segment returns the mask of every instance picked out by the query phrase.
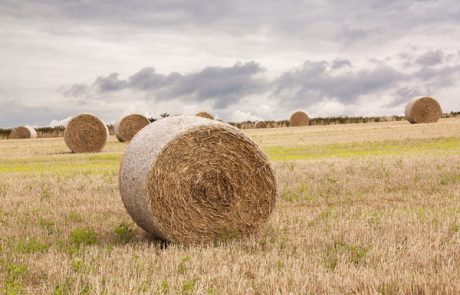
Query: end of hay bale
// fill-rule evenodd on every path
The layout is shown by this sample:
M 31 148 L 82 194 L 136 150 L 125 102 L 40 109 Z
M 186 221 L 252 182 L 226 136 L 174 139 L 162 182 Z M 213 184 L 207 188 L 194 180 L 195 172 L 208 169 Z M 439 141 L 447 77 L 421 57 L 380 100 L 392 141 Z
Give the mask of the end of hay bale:
M 195 115 L 196 116 L 204 118 L 213 120 L 214 118 L 214 116 L 207 112 L 200 112 Z
M 123 117 L 115 123 L 114 127 L 114 131 L 115 135 L 120 142 L 127 142 L 131 140 L 139 131 L 150 123 L 149 119 L 145 116 L 140 114 L 130 114 Z
M 298 112 L 293 113 L 290 118 L 290 126 L 293 127 L 308 126 L 310 120 L 308 116 L 305 112 L 300 111 L 296 111 Z
M 419 98 L 415 98 L 410 101 L 406 106 L 405 111 L 405 116 L 408 121 L 413 124 L 420 123 L 434 123 L 438 121 L 442 116 L 442 110 L 439 103 L 435 99 L 431 97 L 423 97 Z
M 64 133 L 64 141 L 71 151 L 75 153 L 84 153 L 99 152 L 102 150 L 106 143 L 109 133 L 107 126 L 104 122 L 93 114 L 86 113 L 82 113 L 73 117 L 66 125 Z
M 141 130 L 128 145 L 120 167 L 119 180 L 120 191 L 124 205 L 133 219 L 141 228 L 162 240 L 186 244 L 196 244 L 213 242 L 228 238 L 242 238 L 255 233 L 266 222 L 275 206 L 276 196 L 276 180 L 268 159 L 256 144 L 242 132 L 227 124 L 194 116 L 168 117 L 153 123 Z
M 266 122 L 264 121 L 259 121 L 255 124 L 255 128 L 258 129 L 267 128 L 268 126 Z
M 37 133 L 35 129 L 29 126 L 20 126 L 13 129 L 9 136 L 9 139 L 26 139 L 35 138 L 37 137 Z

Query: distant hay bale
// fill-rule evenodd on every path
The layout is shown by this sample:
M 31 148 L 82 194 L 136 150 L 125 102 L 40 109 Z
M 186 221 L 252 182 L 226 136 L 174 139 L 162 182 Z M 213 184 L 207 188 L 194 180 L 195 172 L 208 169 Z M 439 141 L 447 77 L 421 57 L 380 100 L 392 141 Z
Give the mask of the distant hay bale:
M 200 112 L 195 115 L 196 116 L 209 119 L 213 120 L 214 118 L 214 116 L 207 112 Z
M 77 153 L 100 152 L 105 145 L 109 134 L 106 124 L 100 119 L 92 114 L 83 113 L 73 117 L 66 125 L 64 133 L 64 140 L 66 144 L 72 152 Z
M 266 122 L 264 121 L 259 121 L 255 124 L 255 128 L 258 129 L 263 128 L 267 128 L 268 126 Z
M 434 98 L 430 97 L 424 97 L 420 98 L 416 98 L 411 100 L 407 105 L 405 109 L 405 116 L 408 121 L 413 124 L 418 123 L 432 123 L 436 122 L 440 119 L 442 115 L 442 111 L 440 106 L 438 102 Z
M 37 137 L 37 133 L 35 129 L 29 126 L 20 126 L 13 129 L 9 136 L 9 139 L 26 139 L 35 138 Z
M 299 111 L 298 111 L 291 115 L 290 120 L 290 126 L 293 127 L 304 126 L 308 126 L 310 120 L 308 116 L 305 112 Z
M 139 131 L 150 123 L 149 119 L 145 116 L 140 114 L 130 114 L 123 117 L 115 123 L 114 127 L 114 131 L 115 135 L 120 142 L 127 142 L 131 140 Z
M 119 187 L 123 202 L 129 214 L 139 226 L 156 237 L 165 241 L 187 244 L 196 244 L 249 236 L 257 231 L 266 221 L 274 208 L 277 192 L 275 176 L 268 159 L 256 144 L 239 130 L 227 124 L 193 116 L 179 116 L 166 118 L 155 122 L 141 130 L 129 143 L 120 167 L 119 178 Z

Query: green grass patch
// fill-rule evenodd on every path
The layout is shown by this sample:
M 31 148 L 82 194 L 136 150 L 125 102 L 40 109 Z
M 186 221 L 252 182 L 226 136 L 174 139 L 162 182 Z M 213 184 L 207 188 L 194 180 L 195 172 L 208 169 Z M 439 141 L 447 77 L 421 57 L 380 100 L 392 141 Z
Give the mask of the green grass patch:
M 198 278 L 197 280 L 196 278 L 192 280 L 187 280 L 183 283 L 182 290 L 182 294 L 192 294 L 196 292 L 194 292 L 197 282 L 198 282 Z
M 323 260 L 325 268 L 331 271 L 335 271 L 339 263 L 341 257 L 345 258 L 349 262 L 357 266 L 365 263 L 369 250 L 359 245 L 351 244 L 347 244 L 341 241 L 337 241 L 327 247 Z
M 181 257 L 181 258 L 180 262 L 178 266 L 178 273 L 181 274 L 185 274 L 188 268 L 187 267 L 188 262 L 191 260 L 191 256 L 187 256 L 189 255 Z
M 16 248 L 19 253 L 26 254 L 40 253 L 48 250 L 50 246 L 49 244 L 40 242 L 36 239 L 32 239 L 28 241 L 21 241 L 18 243 Z
M 124 222 L 120 224 L 114 229 L 114 232 L 116 236 L 119 243 L 124 244 L 125 244 L 131 241 L 131 240 L 134 236 L 134 231 L 130 224 Z
M 96 233 L 93 229 L 87 228 L 80 228 L 72 231 L 69 236 L 69 242 L 74 245 L 78 247 L 82 245 L 93 245 L 97 243 L 97 237 Z
M 268 154 L 269 158 L 275 161 L 300 160 L 306 160 L 328 158 L 345 158 L 360 157 L 380 155 L 420 154 L 426 154 L 443 155 L 456 154 L 460 153 L 460 138 L 455 137 L 451 138 L 420 139 L 400 140 L 396 141 L 392 140 L 345 143 L 318 145 L 292 146 L 267 146 L 262 149 Z
M 303 160 L 307 160 L 327 158 L 345 158 L 381 155 L 420 154 L 447 155 L 460 153 L 460 138 L 456 137 L 448 137 L 450 138 L 415 139 L 375 141 L 329 144 L 325 144 L 290 146 L 275 145 L 267 146 L 263 146 L 263 150 L 267 153 L 270 159 L 276 161 Z M 54 154 L 46 156 L 21 158 L 22 159 L 4 159 L 0 160 L 0 173 L 34 173 L 49 174 L 53 175 L 102 174 L 112 175 L 117 173 L 122 156 L 122 152 L 118 153 L 80 154 Z M 4 190 L 0 188 L 0 194 Z
M 25 173 L 29 172 L 36 173 L 43 173 L 71 175 L 78 174 L 109 174 L 118 170 L 122 155 L 121 153 L 99 154 L 69 154 L 53 155 L 42 157 L 34 157 L 0 161 L 0 173 Z
M 5 280 L 4 285 L 0 285 L 0 294 L 24 294 L 24 287 L 23 280 L 24 280 L 28 270 L 26 265 L 17 263 L 0 263 L 0 268 L 3 268 L 6 272 L 6 276 Z
M 71 263 L 71 267 L 74 272 L 78 272 L 83 273 L 86 267 L 85 263 L 84 262 L 81 258 L 75 258 Z

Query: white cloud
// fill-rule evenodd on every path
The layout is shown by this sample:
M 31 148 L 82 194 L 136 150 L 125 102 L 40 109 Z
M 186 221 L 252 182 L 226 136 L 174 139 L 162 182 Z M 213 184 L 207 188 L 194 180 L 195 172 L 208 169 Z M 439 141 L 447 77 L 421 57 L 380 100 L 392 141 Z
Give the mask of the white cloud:
M 50 127 L 62 126 L 66 126 L 72 117 L 67 117 L 67 118 L 59 120 L 54 119 L 47 125 Z
M 230 122 L 236 122 L 251 121 L 255 121 L 264 120 L 261 117 L 254 114 L 250 112 L 246 112 L 238 110 L 235 110 L 230 116 Z

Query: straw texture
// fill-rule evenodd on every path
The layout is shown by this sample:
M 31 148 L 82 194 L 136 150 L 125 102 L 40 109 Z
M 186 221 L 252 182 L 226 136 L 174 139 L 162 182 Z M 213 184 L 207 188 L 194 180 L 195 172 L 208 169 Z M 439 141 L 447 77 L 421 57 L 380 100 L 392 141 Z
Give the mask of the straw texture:
M 273 171 L 267 158 L 254 142 L 237 129 L 227 124 L 193 116 L 178 116 L 156 121 L 140 131 L 132 140 L 128 146 L 121 164 L 119 176 L 120 192 L 127 211 L 139 226 L 156 237 L 166 241 L 188 244 L 205 243 L 247 236 L 256 232 L 265 222 L 274 208 L 276 197 L 276 183 Z
M 72 118 L 67 124 L 64 133 L 64 140 L 66 144 L 72 152 L 77 153 L 100 152 L 105 145 L 109 134 L 106 124 L 100 119 L 94 115 L 86 113 L 82 113 Z
M 308 126 L 310 120 L 308 116 L 305 112 L 299 111 L 298 111 L 291 115 L 290 120 L 290 125 L 291 127 Z
M 130 114 L 123 117 L 115 123 L 114 127 L 114 131 L 115 135 L 120 142 L 127 142 L 131 140 L 139 131 L 150 123 L 149 119 L 143 115 L 139 114 Z
M 408 121 L 413 124 L 418 123 L 432 123 L 436 122 L 440 119 L 442 115 L 442 111 L 440 106 L 438 102 L 434 98 L 430 97 L 424 97 L 420 98 L 416 98 L 410 101 L 407 105 L 405 109 L 405 116 Z
M 29 126 L 19 126 L 12 130 L 12 131 L 9 136 L 9 139 L 24 139 L 35 138 L 37 137 L 37 133 L 35 129 Z
M 213 120 L 214 118 L 214 116 L 207 112 L 200 112 L 196 114 L 196 116 L 209 119 Z

